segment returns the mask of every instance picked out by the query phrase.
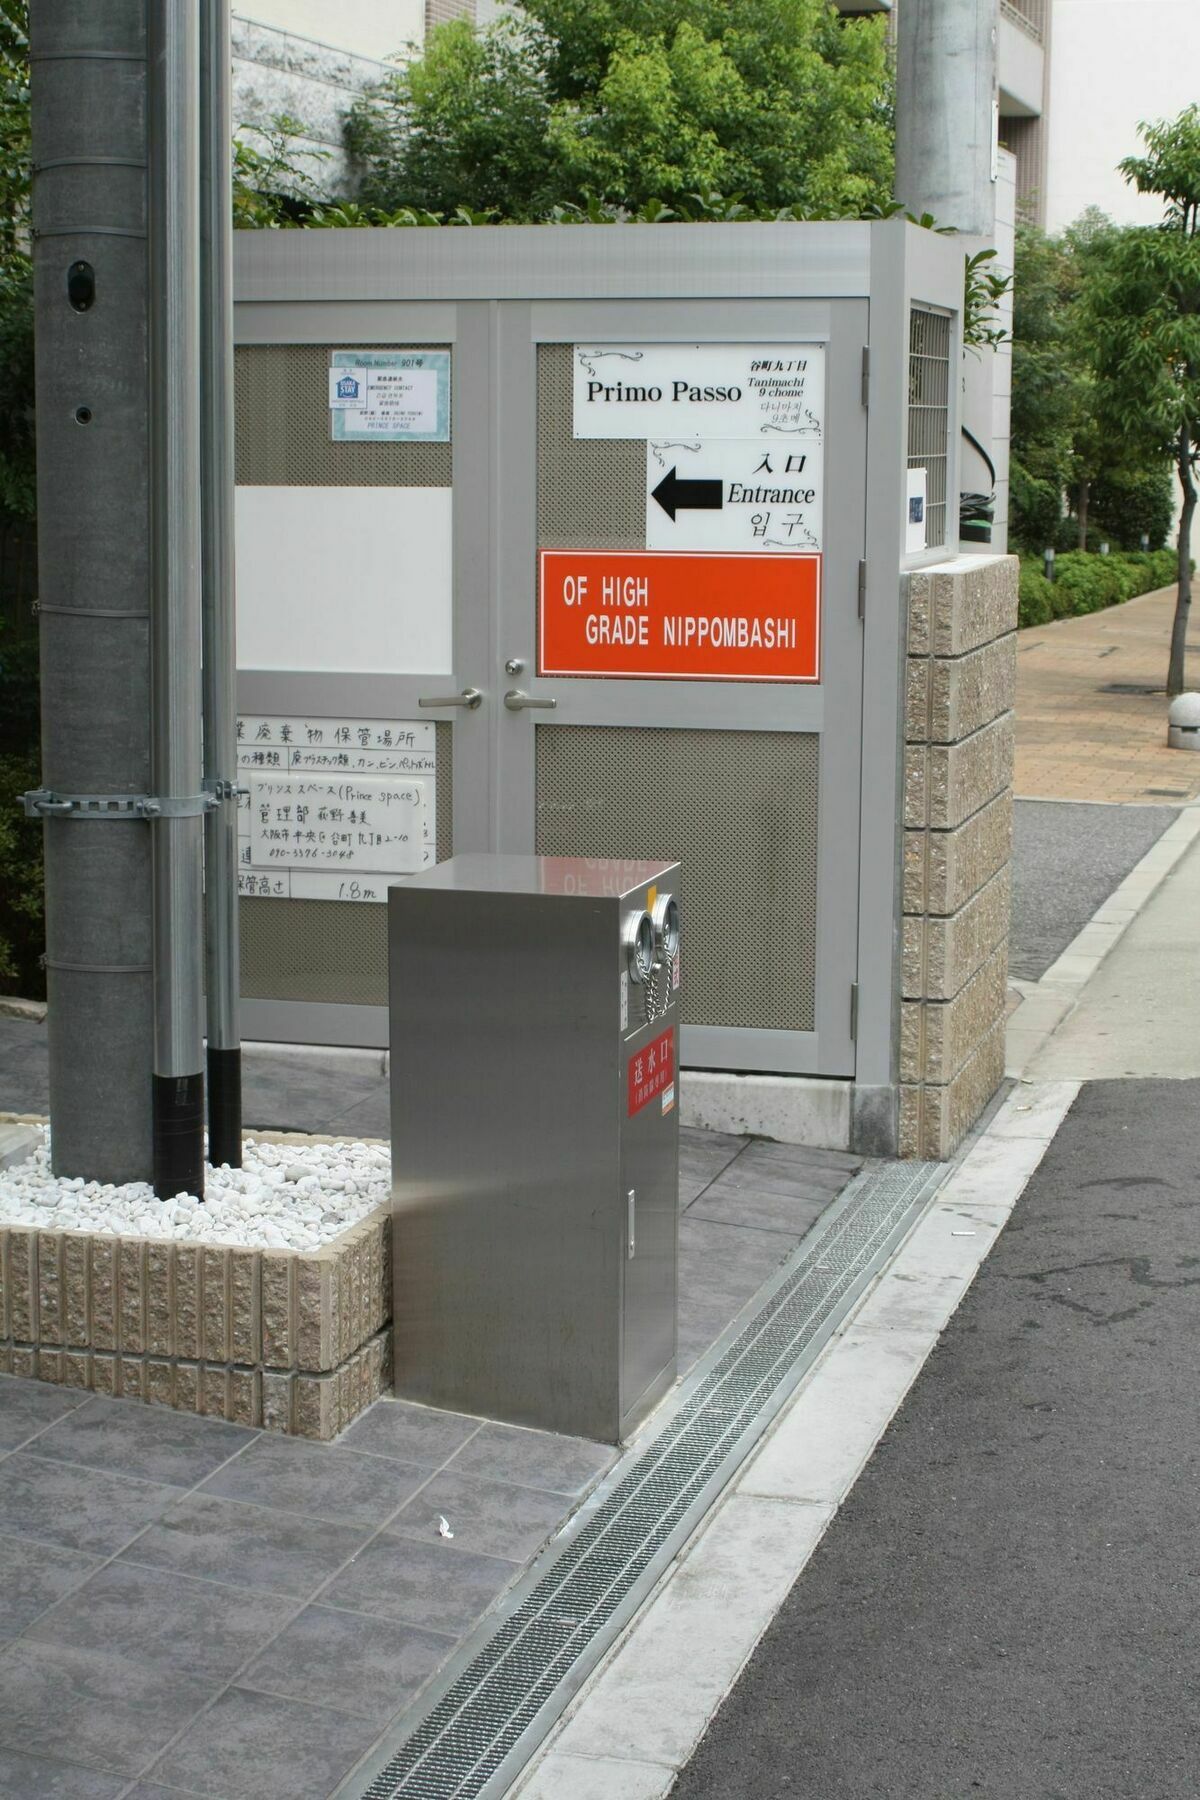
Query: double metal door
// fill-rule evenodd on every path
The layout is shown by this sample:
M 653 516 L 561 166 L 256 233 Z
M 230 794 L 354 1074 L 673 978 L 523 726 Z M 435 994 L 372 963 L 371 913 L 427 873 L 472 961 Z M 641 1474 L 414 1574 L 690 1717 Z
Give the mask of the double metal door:
M 867 302 L 696 301 L 460 303 L 455 347 L 454 586 L 455 705 L 439 715 L 454 720 L 454 848 L 678 859 L 682 861 L 685 916 L 683 1062 L 689 1066 L 846 1076 L 854 1073 L 853 996 L 856 963 L 862 679 L 859 579 L 865 532 L 866 415 L 860 399 Z M 645 487 L 634 478 L 638 450 L 573 439 L 569 370 L 573 347 L 582 344 L 758 344 L 823 345 L 826 379 L 820 678 L 816 683 L 549 676 L 539 664 L 539 557 L 548 549 L 627 551 L 645 545 Z

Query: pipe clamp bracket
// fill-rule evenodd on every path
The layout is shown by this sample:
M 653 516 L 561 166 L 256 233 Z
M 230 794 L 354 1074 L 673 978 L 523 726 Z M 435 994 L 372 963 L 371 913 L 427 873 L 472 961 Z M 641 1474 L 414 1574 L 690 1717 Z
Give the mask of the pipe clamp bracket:
M 201 816 L 221 803 L 217 794 L 208 792 L 193 796 L 160 797 L 131 794 L 60 794 L 48 788 L 27 791 L 20 798 L 26 816 L 32 818 L 60 817 L 93 820 L 147 820 Z

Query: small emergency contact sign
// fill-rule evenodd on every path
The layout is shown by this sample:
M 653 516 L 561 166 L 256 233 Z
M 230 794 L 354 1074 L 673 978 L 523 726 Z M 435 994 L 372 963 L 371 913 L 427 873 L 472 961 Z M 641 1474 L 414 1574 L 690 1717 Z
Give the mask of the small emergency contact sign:
M 622 552 L 546 550 L 540 556 L 539 674 L 547 676 L 816 683 L 820 675 L 821 556 L 782 552 Z

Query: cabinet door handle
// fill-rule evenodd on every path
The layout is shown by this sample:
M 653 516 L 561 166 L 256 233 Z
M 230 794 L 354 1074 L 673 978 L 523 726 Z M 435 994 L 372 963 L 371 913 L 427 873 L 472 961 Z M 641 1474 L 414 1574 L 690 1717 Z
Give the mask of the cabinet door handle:
M 475 711 L 482 702 L 484 696 L 478 688 L 468 686 L 458 695 L 425 697 L 418 698 L 418 705 L 423 708 L 438 708 L 463 707 Z
M 533 709 L 552 710 L 556 708 L 557 702 L 555 698 L 535 698 L 518 689 L 511 689 L 504 694 L 504 704 L 507 709 L 514 712 Z

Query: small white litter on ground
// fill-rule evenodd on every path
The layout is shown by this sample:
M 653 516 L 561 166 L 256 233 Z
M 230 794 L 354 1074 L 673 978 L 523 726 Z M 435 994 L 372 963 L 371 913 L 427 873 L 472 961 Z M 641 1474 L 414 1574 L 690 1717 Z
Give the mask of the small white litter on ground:
M 246 1137 L 242 1169 L 207 1168 L 205 1202 L 184 1194 L 165 1201 L 157 1200 L 149 1183 L 112 1185 L 54 1176 L 50 1169 L 48 1133 L 43 1127 L 41 1144 L 29 1159 L 0 1172 L 0 1224 L 136 1237 L 177 1239 L 250 1248 L 319 1249 L 389 1199 L 391 1183 L 390 1151 L 384 1146 L 347 1141 L 316 1145 L 262 1143 Z

